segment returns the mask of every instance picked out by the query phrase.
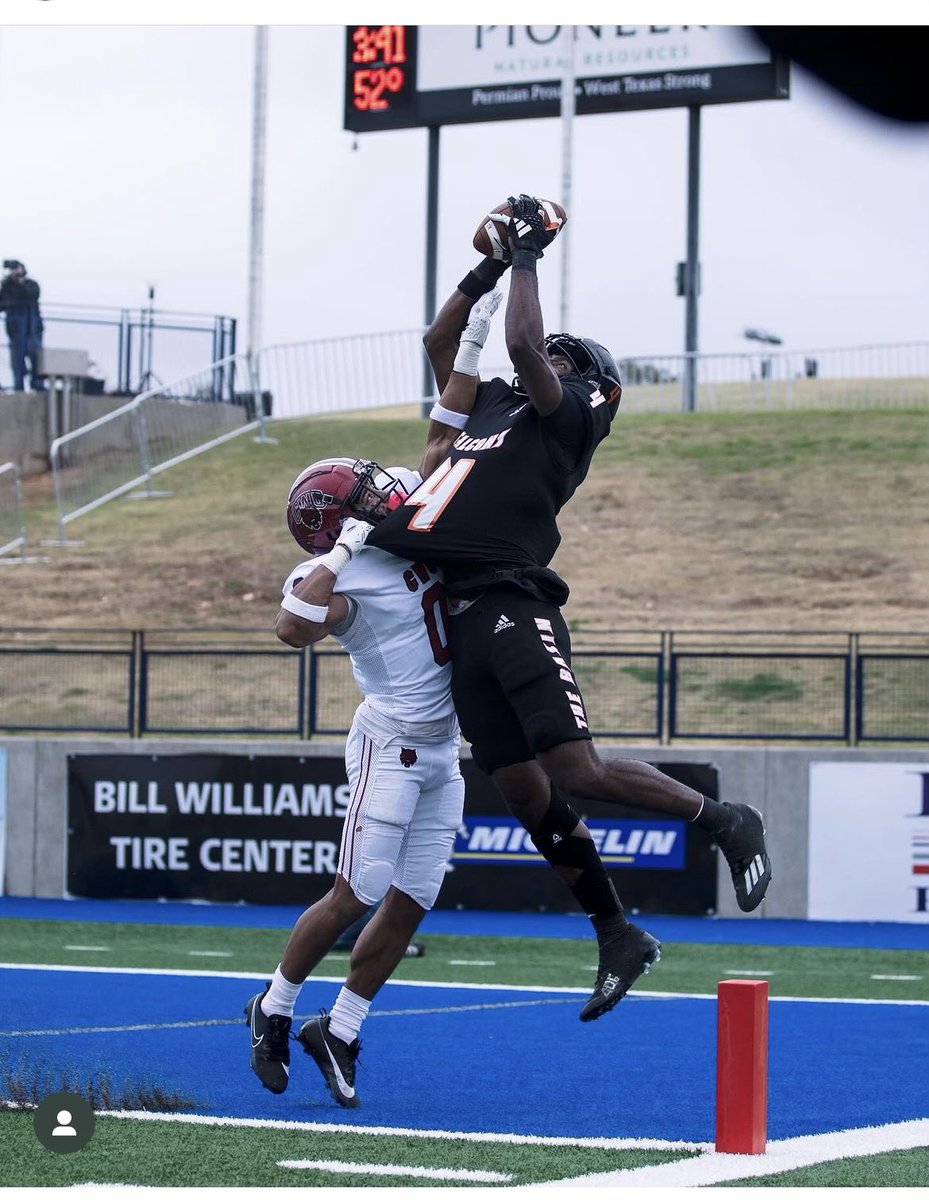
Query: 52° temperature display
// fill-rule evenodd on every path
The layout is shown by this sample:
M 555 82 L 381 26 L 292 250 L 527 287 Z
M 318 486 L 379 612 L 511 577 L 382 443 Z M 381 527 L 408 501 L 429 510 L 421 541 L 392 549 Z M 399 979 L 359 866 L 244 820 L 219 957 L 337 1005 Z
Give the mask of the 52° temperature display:
M 358 131 L 406 126 L 410 121 L 415 84 L 416 27 L 400 25 L 362 26 L 347 26 L 346 65 L 345 127 Z

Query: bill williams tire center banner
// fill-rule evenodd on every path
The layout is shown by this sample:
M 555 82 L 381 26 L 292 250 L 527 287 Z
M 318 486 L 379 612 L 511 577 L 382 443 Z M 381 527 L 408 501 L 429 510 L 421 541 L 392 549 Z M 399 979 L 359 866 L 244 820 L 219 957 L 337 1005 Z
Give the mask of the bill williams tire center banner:
M 73 754 L 68 759 L 67 893 L 79 897 L 194 899 L 224 902 L 310 904 L 329 890 L 336 874 L 343 821 L 351 799 L 342 758 L 208 754 L 165 756 Z M 646 812 L 576 801 L 627 908 L 679 914 L 704 914 L 716 911 L 716 851 L 707 833 L 680 819 L 651 819 Z M 465 814 L 436 908 L 575 911 L 570 893 L 537 852 L 524 828 L 509 814 L 496 787 L 468 761 L 461 763 L 466 782 Z M 717 771 L 705 765 L 662 763 L 659 769 L 716 799 L 718 793 Z

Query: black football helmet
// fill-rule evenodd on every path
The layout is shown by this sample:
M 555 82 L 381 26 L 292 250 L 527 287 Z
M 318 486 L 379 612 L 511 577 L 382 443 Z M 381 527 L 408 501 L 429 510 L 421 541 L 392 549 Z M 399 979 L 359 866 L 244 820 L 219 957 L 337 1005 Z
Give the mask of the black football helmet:
M 287 520 L 291 533 L 302 548 L 313 554 L 322 554 L 331 549 L 338 537 L 345 519 L 355 518 L 376 524 L 402 503 L 407 493 L 402 483 L 371 460 L 354 460 L 347 458 L 329 458 L 312 463 L 298 476 L 290 490 L 287 507 Z
M 550 356 L 554 354 L 567 358 L 573 365 L 576 373 L 583 378 L 597 384 L 611 406 L 618 407 L 622 389 L 619 369 L 613 356 L 606 348 L 591 339 L 560 333 L 548 335 L 545 339 L 545 347 Z

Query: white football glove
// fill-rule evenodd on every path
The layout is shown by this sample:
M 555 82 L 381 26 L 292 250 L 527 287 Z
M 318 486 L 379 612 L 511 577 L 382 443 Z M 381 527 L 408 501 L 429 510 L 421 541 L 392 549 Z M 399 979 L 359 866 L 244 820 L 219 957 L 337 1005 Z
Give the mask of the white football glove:
M 324 566 L 337 577 L 363 545 L 366 538 L 372 529 L 373 525 L 350 517 L 343 525 L 339 536 L 329 552 L 316 558 L 313 566 Z
M 459 341 L 473 343 L 480 347 L 485 345 L 493 316 L 502 301 L 503 293 L 499 288 L 495 287 L 492 291 L 488 292 L 475 303 L 471 310 L 468 322 Z
M 371 524 L 354 518 L 350 518 L 343 523 L 340 534 L 335 543 L 335 547 L 342 546 L 351 558 L 363 545 L 368 535 L 375 526 Z

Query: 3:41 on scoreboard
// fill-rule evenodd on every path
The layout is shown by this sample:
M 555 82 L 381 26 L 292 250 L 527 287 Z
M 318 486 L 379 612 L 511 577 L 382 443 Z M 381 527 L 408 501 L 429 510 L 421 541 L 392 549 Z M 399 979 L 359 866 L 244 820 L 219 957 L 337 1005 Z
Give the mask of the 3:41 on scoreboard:
M 388 117 L 387 127 L 393 123 L 390 117 L 402 110 L 408 117 L 415 80 L 416 27 L 400 25 L 362 26 L 347 26 L 346 85 L 347 109 L 356 114 L 384 115 Z M 347 118 L 346 127 L 355 127 Z

